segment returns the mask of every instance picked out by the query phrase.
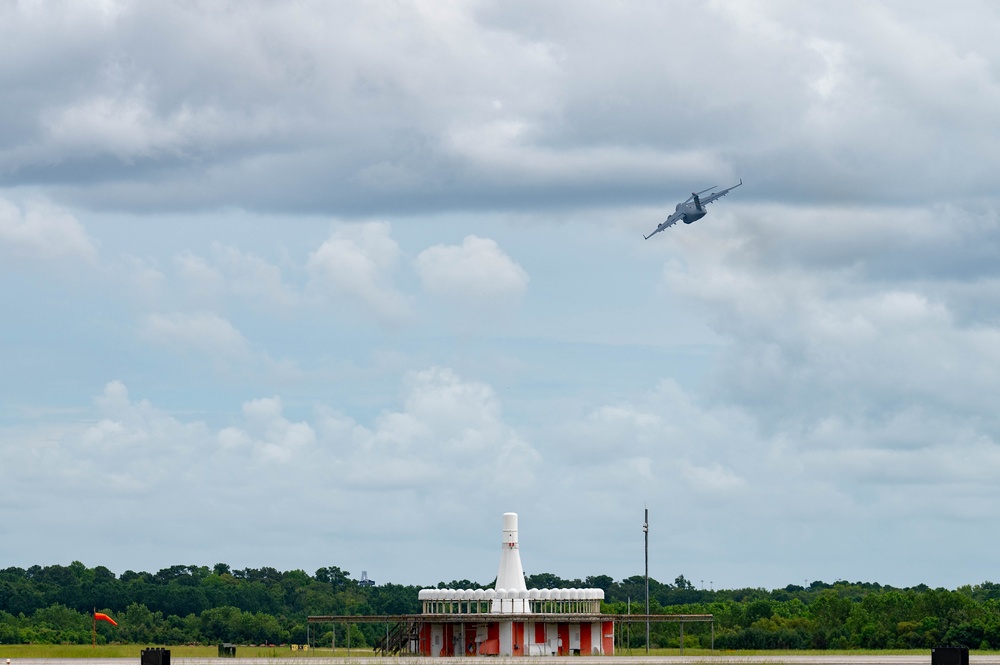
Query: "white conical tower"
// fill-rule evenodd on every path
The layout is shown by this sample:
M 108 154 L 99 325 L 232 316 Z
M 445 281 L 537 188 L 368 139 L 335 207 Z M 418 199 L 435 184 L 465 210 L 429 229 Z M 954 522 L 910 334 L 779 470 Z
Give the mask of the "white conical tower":
M 511 592 L 527 592 L 522 564 L 519 553 L 518 530 L 518 515 L 514 513 L 504 513 L 503 518 L 503 525 L 500 562 L 495 589 L 499 597 L 491 604 L 491 612 L 529 612 L 529 604 L 526 598 L 511 598 Z

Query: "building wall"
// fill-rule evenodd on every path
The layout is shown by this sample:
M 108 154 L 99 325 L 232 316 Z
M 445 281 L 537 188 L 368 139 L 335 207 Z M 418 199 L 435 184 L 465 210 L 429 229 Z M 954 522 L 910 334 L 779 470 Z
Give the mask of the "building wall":
M 512 621 L 490 621 L 479 623 L 428 623 L 421 627 L 419 645 L 421 655 L 431 657 L 478 656 L 483 642 L 495 640 L 499 642 L 499 656 L 533 656 L 614 655 L 613 622 L 566 622 L 552 623 Z
M 509 656 L 513 655 L 513 627 L 512 622 L 504 621 L 499 623 L 499 632 L 500 644 L 499 648 L 501 656 Z
M 604 655 L 614 655 L 614 629 L 612 621 L 606 621 L 602 623 L 601 633 L 602 631 L 603 651 Z

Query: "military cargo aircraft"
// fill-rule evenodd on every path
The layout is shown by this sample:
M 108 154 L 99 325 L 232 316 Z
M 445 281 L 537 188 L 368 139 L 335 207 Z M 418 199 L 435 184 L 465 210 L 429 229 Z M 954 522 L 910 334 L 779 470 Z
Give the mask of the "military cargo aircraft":
M 657 233 L 682 220 L 685 224 L 690 224 L 704 217 L 707 213 L 704 206 L 717 200 L 742 184 L 742 178 L 737 185 L 712 193 L 702 199 L 701 195 L 716 189 L 717 185 L 693 194 L 685 201 L 676 205 L 674 212 L 650 234 L 643 239 L 648 239 Z

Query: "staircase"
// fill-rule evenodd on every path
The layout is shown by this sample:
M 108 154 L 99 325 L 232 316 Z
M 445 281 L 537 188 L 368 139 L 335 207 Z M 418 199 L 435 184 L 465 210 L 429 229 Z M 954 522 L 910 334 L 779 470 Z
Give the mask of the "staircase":
M 417 621 L 404 621 L 397 624 L 391 629 L 386 637 L 381 639 L 372 650 L 380 656 L 395 655 L 412 652 L 411 643 L 419 644 L 419 625 Z

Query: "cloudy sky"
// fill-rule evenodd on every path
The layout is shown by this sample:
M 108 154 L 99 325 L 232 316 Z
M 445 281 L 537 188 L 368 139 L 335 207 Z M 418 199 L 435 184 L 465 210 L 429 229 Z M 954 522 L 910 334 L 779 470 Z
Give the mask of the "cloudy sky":
M 718 0 L 665 2 L 423 2 L 19 0 L 0 7 L 0 567 L 80 561 L 121 572 L 187 564 L 305 569 L 334 565 L 381 582 L 491 581 L 498 562 L 502 512 L 519 512 L 524 567 L 565 577 L 643 573 L 642 508 L 650 510 L 650 575 L 665 582 L 683 574 L 698 585 L 776 587 L 819 579 L 947 586 L 999 580 L 1000 376 L 1000 9 L 992 2 Z M 744 182 L 700 220 L 642 240 L 690 191 Z

